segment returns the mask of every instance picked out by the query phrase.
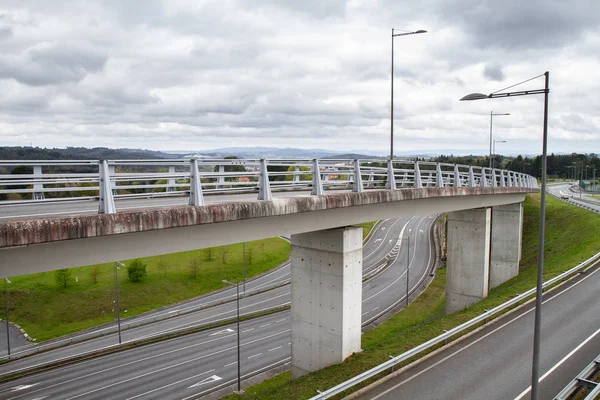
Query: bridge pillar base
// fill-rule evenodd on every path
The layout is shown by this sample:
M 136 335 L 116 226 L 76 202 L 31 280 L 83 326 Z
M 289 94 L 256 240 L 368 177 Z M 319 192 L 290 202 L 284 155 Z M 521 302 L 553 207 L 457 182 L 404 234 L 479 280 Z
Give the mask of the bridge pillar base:
M 292 356 L 291 367 L 293 379 L 328 366 L 339 363 L 353 353 L 361 351 L 362 269 L 362 229 L 354 226 L 291 235 L 291 297 L 292 332 L 291 350 Z
M 490 242 L 491 232 L 491 208 L 480 208 L 448 213 L 447 246 L 446 313 L 450 314 L 463 309 L 487 296 L 488 292 Z
M 490 288 L 496 287 L 519 274 L 519 263 L 521 256 L 521 246 L 523 219 L 523 203 L 514 203 L 505 205 L 495 206 L 492 209 L 491 243 L 490 266 Z

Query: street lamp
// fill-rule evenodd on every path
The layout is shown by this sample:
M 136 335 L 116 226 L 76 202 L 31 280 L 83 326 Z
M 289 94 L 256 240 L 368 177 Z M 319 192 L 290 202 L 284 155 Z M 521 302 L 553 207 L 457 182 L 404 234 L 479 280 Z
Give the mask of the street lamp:
M 507 116 L 511 114 L 509 113 L 493 113 L 493 111 L 490 111 L 490 145 L 489 164 L 489 168 L 492 169 L 493 167 L 492 159 L 493 155 L 492 142 L 493 135 L 492 132 L 493 120 L 493 116 Z M 464 97 L 463 99 L 460 100 L 464 100 Z
M 239 309 L 240 311 L 239 303 L 240 299 L 239 288 L 239 281 L 235 283 L 235 284 L 229 281 L 224 279 L 222 282 L 236 287 L 237 318 L 237 370 L 238 374 L 237 383 L 237 391 L 241 393 L 241 376 L 240 355 L 240 314 Z
M 121 334 L 120 317 L 120 312 L 118 285 L 118 276 L 117 271 L 119 268 L 119 266 L 124 267 L 126 266 L 123 263 L 116 261 L 114 263 L 114 270 L 115 292 L 115 311 L 117 316 L 118 338 L 119 346 L 122 342 Z
M 488 99 L 504 97 L 510 97 L 539 94 L 544 94 L 544 105 L 543 128 L 542 150 L 541 195 L 540 218 L 538 245 L 538 265 L 536 285 L 535 318 L 532 369 L 531 400 L 538 400 L 539 363 L 541 324 L 542 289 L 543 281 L 544 241 L 545 215 L 546 182 L 547 164 L 547 136 L 548 114 L 549 76 L 548 70 L 543 74 L 519 83 L 524 83 L 545 75 L 545 87 L 541 89 L 510 92 L 502 92 L 519 84 L 514 85 L 496 92 L 491 93 L 487 95 L 480 93 L 472 93 L 462 98 L 460 101 Z
M 490 161 L 492 161 L 491 166 L 492 164 L 491 168 L 495 167 L 494 166 L 494 164 L 493 160 L 495 156 L 495 147 L 496 143 L 506 143 L 506 140 L 495 140 L 494 138 L 493 143 L 493 148 Z M 510 115 L 509 113 L 508 115 Z
M 391 98 L 390 121 L 390 162 L 394 161 L 393 160 L 393 148 L 394 118 L 394 38 L 400 36 L 404 36 L 417 34 L 428 33 L 424 30 L 419 30 L 411 32 L 395 33 L 395 29 L 392 27 L 391 42 Z
M 7 354 L 10 359 L 10 343 L 9 322 L 9 312 L 7 296 L 7 283 L 12 283 L 8 278 L 4 278 L 4 289 L 5 311 L 6 324 L 7 346 Z

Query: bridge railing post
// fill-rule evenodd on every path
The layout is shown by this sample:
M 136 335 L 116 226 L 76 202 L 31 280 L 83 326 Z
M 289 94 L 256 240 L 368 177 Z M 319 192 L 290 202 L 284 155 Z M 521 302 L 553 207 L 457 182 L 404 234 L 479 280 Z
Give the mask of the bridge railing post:
M 107 160 L 100 160 L 99 167 L 99 206 L 98 213 L 103 214 L 111 214 L 116 213 L 116 211 L 112 189 L 110 179 L 110 175 L 109 168 Z
M 198 169 L 198 163 L 197 159 L 190 159 L 190 189 L 189 206 L 203 206 L 204 204 L 203 194 Z
M 460 172 L 458 164 L 455 164 L 454 167 L 454 179 L 453 186 L 456 187 L 461 187 L 462 185 L 460 176 Z
M 481 168 L 481 175 L 480 186 L 483 187 L 487 187 L 489 186 L 487 180 L 486 172 L 486 168 Z
M 506 187 L 505 176 L 505 172 L 504 170 L 500 170 L 500 187 Z
M 469 171 L 468 186 L 471 187 L 475 187 L 475 182 L 474 171 L 472 166 L 469 166 Z
M 441 188 L 445 187 L 444 186 L 444 184 L 441 167 L 440 163 L 436 163 L 436 187 Z
M 174 192 L 176 189 L 176 181 L 174 177 L 169 177 L 168 180 L 168 185 L 166 189 L 166 192 Z M 169 175 L 174 175 L 175 173 L 175 166 L 169 166 L 169 171 L 168 169 Z
M 386 187 L 388 189 L 395 189 L 397 188 L 395 180 L 395 176 L 393 166 L 393 161 L 389 159 L 388 164 L 388 174 L 387 178 Z
M 261 159 L 260 162 L 259 190 L 258 200 L 272 200 L 271 190 L 268 173 L 267 162 L 265 159 Z
M 42 166 L 33 166 L 33 177 L 35 183 L 33 185 L 34 192 L 32 194 L 32 199 L 35 200 L 41 200 L 45 198 L 44 191 L 43 192 L 44 186 L 42 182 L 35 182 L 37 180 L 43 180 L 42 171 Z
M 224 188 L 225 182 L 224 174 L 225 166 L 223 165 L 219 165 L 218 168 L 217 184 L 215 188 L 220 189 Z
M 491 187 L 496 187 L 498 186 L 497 182 L 497 178 L 495 168 L 492 168 L 491 173 Z
M 319 163 L 318 159 L 313 159 L 313 176 L 312 189 L 311 194 L 314 195 L 322 195 L 324 194 L 323 189 L 320 170 Z
M 418 161 L 415 161 L 414 166 L 414 180 L 413 187 L 416 188 L 423 188 L 419 163 Z
M 354 172 L 353 177 L 354 175 L 353 186 L 353 192 L 358 192 L 360 193 L 364 191 L 363 183 L 362 180 L 362 176 L 360 168 L 360 162 L 358 159 L 354 159 L 353 164 L 354 162 Z
M 299 174 L 300 170 L 300 166 L 296 165 L 294 168 L 294 172 L 293 181 L 294 184 L 298 184 L 300 181 L 300 176 Z

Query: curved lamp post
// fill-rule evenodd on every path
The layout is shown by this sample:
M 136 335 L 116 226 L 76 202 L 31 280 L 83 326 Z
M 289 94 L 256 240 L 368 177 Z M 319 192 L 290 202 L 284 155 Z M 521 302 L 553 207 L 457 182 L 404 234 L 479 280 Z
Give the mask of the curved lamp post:
M 493 146 L 491 156 L 490 158 L 491 166 L 490 168 L 494 168 L 495 149 L 496 142 L 497 143 L 506 143 L 506 140 L 495 140 L 494 138 L 493 142 Z M 504 114 L 507 115 L 511 115 L 509 114 Z
M 239 285 L 240 287 L 239 281 L 233 283 L 227 280 L 223 279 L 222 282 L 236 287 L 236 294 L 237 316 L 237 365 L 237 392 L 241 393 L 241 375 L 240 354 L 240 298 Z
M 493 139 L 492 141 L 493 136 L 492 132 L 493 120 L 493 116 L 505 116 L 512 115 L 509 113 L 493 113 L 493 111 L 490 111 L 490 133 L 489 137 L 490 139 L 489 168 L 491 169 L 493 168 L 493 164 L 492 160 L 494 151 L 492 147 Z M 465 98 L 461 99 L 462 100 Z
M 540 94 L 544 94 L 544 105 L 543 128 L 542 150 L 541 195 L 540 218 L 538 245 L 538 258 L 536 290 L 534 334 L 532 370 L 531 399 L 538 400 L 539 364 L 541 326 L 542 289 L 543 279 L 544 245 L 545 209 L 546 187 L 547 157 L 547 136 L 548 114 L 549 76 L 549 72 L 547 71 L 541 75 L 545 76 L 545 87 L 542 89 L 508 92 L 501 91 L 488 94 L 476 93 L 469 94 L 459 100 L 464 101 L 477 100 Z
M 390 121 L 390 161 L 394 160 L 393 159 L 393 150 L 394 116 L 394 39 L 395 37 L 412 35 L 426 33 L 428 32 L 425 30 L 419 30 L 410 32 L 396 33 L 394 28 L 392 28 L 391 41 L 391 98 Z

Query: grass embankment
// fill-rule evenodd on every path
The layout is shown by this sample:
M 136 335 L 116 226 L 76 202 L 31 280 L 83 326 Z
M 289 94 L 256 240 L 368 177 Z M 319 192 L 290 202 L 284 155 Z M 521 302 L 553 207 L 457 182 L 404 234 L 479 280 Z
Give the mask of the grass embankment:
M 8 301 L 10 309 L 10 320 L 19 324 L 38 342 L 109 322 L 114 319 L 113 303 L 114 293 L 114 269 L 111 263 L 69 269 L 71 273 L 66 289 L 57 284 L 54 271 L 9 278 L 13 282 L 8 285 Z M 120 306 L 123 318 L 189 299 L 224 287 L 223 278 L 234 282 L 243 278 L 242 243 L 232 245 L 170 254 L 157 257 L 141 258 L 147 265 L 147 275 L 140 284 L 130 282 L 127 275 L 127 267 L 131 260 L 122 261 L 126 266 L 118 270 Z M 285 261 L 290 255 L 290 243 L 279 238 L 273 238 L 246 243 L 247 263 L 247 277 L 251 277 L 266 271 Z M 195 261 L 198 266 L 195 275 L 191 264 Z
M 323 390 L 331 387 L 389 359 L 389 355 L 397 355 L 440 334 L 446 329 L 450 329 L 509 299 L 515 295 L 535 286 L 536 277 L 538 225 L 539 223 L 539 195 L 529 196 L 525 202 L 522 258 L 520 275 L 489 292 L 489 297 L 463 311 L 447 316 L 444 312 L 445 269 L 439 270 L 429 288 L 409 306 L 376 328 L 362 335 L 362 353 L 351 356 L 344 363 L 305 376 L 292 382 L 290 371 L 278 375 L 246 390 L 245 398 L 250 399 L 274 400 L 285 399 L 305 399 L 315 395 L 317 389 Z M 548 279 L 586 259 L 600 250 L 600 216 L 548 197 L 546 212 L 545 268 L 544 279 Z M 354 388 L 356 390 L 373 381 L 372 380 Z M 234 394 L 227 399 L 237 398 Z
M 373 227 L 378 221 L 370 221 L 372 222 L 368 222 L 355 225 L 363 228 L 363 240 L 366 238 L 372 229 Z
M 591 195 L 588 197 L 592 197 L 592 198 L 600 200 L 600 196 Z

